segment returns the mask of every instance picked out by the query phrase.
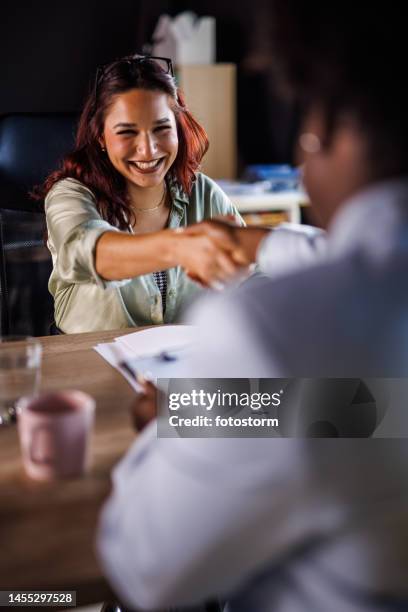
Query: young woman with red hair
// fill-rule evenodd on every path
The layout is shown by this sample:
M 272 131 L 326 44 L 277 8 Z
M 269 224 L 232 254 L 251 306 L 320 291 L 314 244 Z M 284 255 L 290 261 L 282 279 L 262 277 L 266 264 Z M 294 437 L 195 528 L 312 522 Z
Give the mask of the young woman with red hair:
M 93 92 L 89 96 L 80 118 L 74 151 L 64 159 L 61 168 L 50 175 L 43 186 L 48 232 L 48 244 L 54 262 L 49 284 L 55 303 L 55 321 L 61 331 L 68 333 L 172 322 L 178 318 L 181 308 L 200 287 L 194 280 L 198 280 L 202 285 L 215 286 L 237 273 L 237 266 L 232 256 L 233 242 L 220 244 L 204 229 L 192 235 L 183 232 L 184 227 L 218 215 L 237 215 L 237 211 L 213 181 L 197 171 L 202 158 L 208 148 L 208 140 L 204 130 L 192 116 L 175 84 L 170 60 L 135 55 L 113 62 L 98 71 Z

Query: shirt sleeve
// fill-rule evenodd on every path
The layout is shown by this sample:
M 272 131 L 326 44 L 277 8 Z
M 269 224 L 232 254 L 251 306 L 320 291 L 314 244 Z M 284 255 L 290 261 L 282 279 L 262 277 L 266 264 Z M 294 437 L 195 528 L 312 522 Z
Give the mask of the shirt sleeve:
M 257 257 L 257 261 L 260 271 L 270 276 L 277 277 L 291 272 L 302 267 L 312 265 L 322 260 L 327 252 L 327 239 L 325 230 L 310 226 L 297 224 L 284 223 L 271 231 L 267 237 L 263 239 L 258 250 Z
M 242 226 L 246 225 L 243 219 L 235 205 L 231 201 L 222 189 L 213 181 L 214 196 L 216 200 L 216 204 L 219 210 L 220 211 L 216 214 L 221 216 L 232 215 L 235 217 L 235 221 L 237 225 Z
M 97 272 L 95 268 L 95 251 L 97 242 L 103 233 L 110 231 L 120 231 L 102 218 L 97 210 L 92 192 L 78 181 L 71 179 L 67 179 L 57 182 L 47 195 L 45 202 L 45 207 L 48 235 L 48 245 L 53 257 L 54 268 L 62 281 L 69 283 L 87 283 L 92 282 L 103 288 L 121 285 L 129 281 L 105 281 Z
M 245 226 L 245 223 L 235 205 L 230 200 L 226 194 L 216 182 L 200 172 L 197 177 L 197 182 L 195 186 L 198 198 L 204 202 L 205 216 L 211 218 L 222 216 L 233 215 L 237 224 L 241 226 Z

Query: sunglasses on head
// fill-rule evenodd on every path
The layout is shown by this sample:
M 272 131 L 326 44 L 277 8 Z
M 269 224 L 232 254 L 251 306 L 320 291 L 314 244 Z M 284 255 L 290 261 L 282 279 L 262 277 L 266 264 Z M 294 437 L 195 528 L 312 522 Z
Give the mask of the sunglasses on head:
M 122 64 L 132 66 L 144 63 L 152 63 L 166 74 L 170 74 L 174 78 L 174 73 L 172 61 L 170 58 L 146 55 L 139 55 L 137 54 L 130 57 L 122 58 L 104 65 L 97 68 L 94 87 L 94 99 L 97 99 L 98 90 L 100 85 L 113 69 Z

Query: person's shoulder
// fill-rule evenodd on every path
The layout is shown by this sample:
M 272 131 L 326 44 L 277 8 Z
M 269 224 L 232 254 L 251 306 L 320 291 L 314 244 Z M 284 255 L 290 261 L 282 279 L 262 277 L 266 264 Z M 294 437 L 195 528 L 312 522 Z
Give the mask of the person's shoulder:
M 220 193 L 225 197 L 224 193 L 216 182 L 216 181 L 212 179 L 203 173 L 201 172 L 197 172 L 192 191 L 203 194 L 208 193 Z
M 210 207 L 211 211 L 211 217 L 215 214 L 230 214 L 236 212 L 228 197 L 217 183 L 217 182 L 201 172 L 197 172 L 195 181 L 193 187 L 191 197 L 195 200 L 203 204 L 204 208 Z
M 95 197 L 91 190 L 82 182 L 73 178 L 67 177 L 56 182 L 49 191 L 45 199 L 46 205 L 51 199 L 55 199 L 56 196 L 61 197 L 74 197 L 88 200 L 95 201 Z

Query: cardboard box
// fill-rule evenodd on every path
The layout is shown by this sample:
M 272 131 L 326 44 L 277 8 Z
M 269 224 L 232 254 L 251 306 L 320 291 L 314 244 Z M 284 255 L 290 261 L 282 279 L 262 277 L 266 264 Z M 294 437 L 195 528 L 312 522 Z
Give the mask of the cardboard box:
M 210 147 L 202 163 L 202 171 L 212 178 L 216 179 L 220 178 L 235 179 L 237 170 L 236 113 L 236 66 L 232 64 L 215 64 L 213 65 L 182 65 L 177 67 L 177 73 L 179 85 L 186 97 L 187 104 L 193 114 L 203 126 L 209 137 Z

